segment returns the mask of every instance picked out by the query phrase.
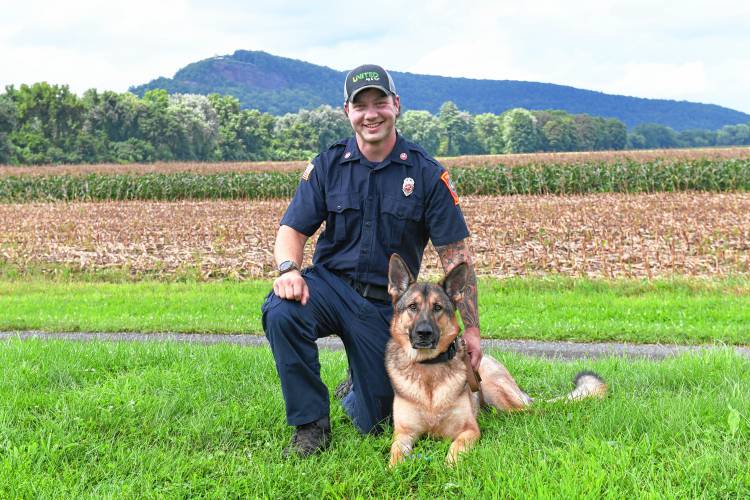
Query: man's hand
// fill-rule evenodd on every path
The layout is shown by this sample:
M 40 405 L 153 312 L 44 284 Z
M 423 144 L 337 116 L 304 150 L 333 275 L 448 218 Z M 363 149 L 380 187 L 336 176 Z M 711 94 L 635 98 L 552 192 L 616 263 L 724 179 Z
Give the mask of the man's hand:
M 467 352 L 470 358 L 472 368 L 477 372 L 483 355 L 480 342 L 480 330 L 476 327 L 471 327 L 466 329 L 463 335 L 463 338 L 466 344 Z
M 274 258 L 277 265 L 287 261 L 291 261 L 297 264 L 298 269 L 303 260 L 304 247 L 308 237 L 291 227 L 285 225 L 281 225 L 278 231 L 274 248 Z M 309 297 L 309 291 L 306 283 L 299 270 L 292 270 L 284 273 L 275 280 L 273 284 L 273 289 L 275 294 L 282 299 L 298 301 L 305 305 Z
M 468 267 L 467 281 L 463 291 L 463 296 L 457 305 L 461 315 L 465 329 L 463 336 L 466 344 L 472 367 L 476 371 L 479 367 L 482 356 L 479 325 L 477 291 L 477 282 L 473 264 L 473 260 L 469 246 L 469 238 L 461 241 L 442 246 L 435 247 L 447 275 L 459 263 L 465 262 Z
M 306 282 L 299 271 L 295 270 L 285 273 L 276 279 L 273 284 L 274 293 L 278 296 L 283 299 L 298 301 L 305 305 L 309 297 L 309 291 Z

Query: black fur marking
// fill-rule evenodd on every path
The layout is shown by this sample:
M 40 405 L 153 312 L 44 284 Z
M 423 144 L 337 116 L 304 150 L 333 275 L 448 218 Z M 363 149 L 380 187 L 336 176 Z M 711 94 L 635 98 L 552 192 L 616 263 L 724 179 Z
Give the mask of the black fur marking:
M 574 377 L 573 384 L 577 387 L 579 382 L 581 378 L 588 376 L 589 376 L 593 377 L 601 383 L 605 383 L 602 377 L 592 371 L 581 371 Z

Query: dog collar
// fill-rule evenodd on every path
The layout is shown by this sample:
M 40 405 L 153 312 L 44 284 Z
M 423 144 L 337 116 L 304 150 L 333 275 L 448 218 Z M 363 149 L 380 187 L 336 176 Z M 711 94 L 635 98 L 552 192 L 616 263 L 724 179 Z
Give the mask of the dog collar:
M 434 364 L 449 361 L 454 358 L 457 352 L 458 342 L 458 338 L 456 338 L 449 346 L 447 350 L 437 356 L 437 357 L 419 361 L 419 363 L 424 364 Z

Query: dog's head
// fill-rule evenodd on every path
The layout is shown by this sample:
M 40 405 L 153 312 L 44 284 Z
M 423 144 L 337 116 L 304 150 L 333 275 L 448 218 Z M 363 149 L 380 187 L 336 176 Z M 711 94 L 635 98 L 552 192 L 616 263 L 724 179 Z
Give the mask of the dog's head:
M 446 350 L 455 339 L 460 330 L 455 313 L 457 304 L 462 300 L 467 278 L 467 267 L 465 263 L 461 263 L 452 269 L 439 284 L 417 283 L 414 277 L 401 257 L 394 253 L 389 260 L 388 289 L 394 303 L 394 314 L 391 331 L 392 337 L 405 349 L 425 350 L 423 358 L 427 359 Z

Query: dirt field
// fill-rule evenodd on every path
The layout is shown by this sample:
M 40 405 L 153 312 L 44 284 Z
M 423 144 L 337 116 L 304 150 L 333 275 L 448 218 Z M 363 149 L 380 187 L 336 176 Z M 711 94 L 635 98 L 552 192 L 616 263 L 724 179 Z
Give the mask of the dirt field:
M 471 230 L 479 275 L 511 276 L 554 272 L 566 275 L 609 277 L 627 276 L 650 277 L 671 275 L 710 276 L 750 272 L 750 194 L 681 193 L 648 195 L 525 196 L 509 197 L 463 197 L 462 206 Z M 204 277 L 226 276 L 265 277 L 273 275 L 272 249 L 276 228 L 288 200 L 242 202 L 158 202 L 40 203 L 0 205 L 0 258 L 14 265 L 63 263 L 88 269 L 128 266 L 131 270 L 171 274 L 181 269 L 199 268 Z M 439 260 L 431 247 L 427 248 L 422 273 L 439 274 Z

